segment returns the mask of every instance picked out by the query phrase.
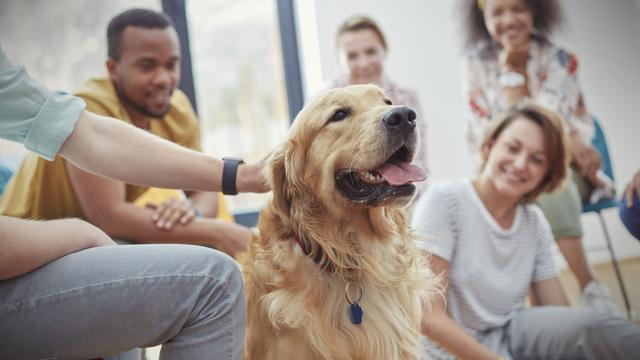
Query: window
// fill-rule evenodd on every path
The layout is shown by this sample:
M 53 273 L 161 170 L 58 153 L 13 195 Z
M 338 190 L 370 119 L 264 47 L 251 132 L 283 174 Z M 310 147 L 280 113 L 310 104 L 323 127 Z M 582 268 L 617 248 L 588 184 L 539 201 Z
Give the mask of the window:
M 195 88 L 201 127 L 203 150 L 218 157 L 227 156 L 240 156 L 249 161 L 258 161 L 283 140 L 289 126 L 289 121 L 276 4 L 276 0 L 212 0 L 206 1 L 187 0 L 187 14 Z M 236 211 L 254 210 L 262 206 L 266 195 L 242 194 L 236 197 L 228 197 L 231 208 Z

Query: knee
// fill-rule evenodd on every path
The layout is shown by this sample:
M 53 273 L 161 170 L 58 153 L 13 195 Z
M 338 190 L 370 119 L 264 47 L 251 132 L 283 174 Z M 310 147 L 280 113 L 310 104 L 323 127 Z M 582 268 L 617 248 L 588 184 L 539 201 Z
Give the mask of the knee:
M 585 351 L 596 358 L 619 358 L 613 354 L 619 351 L 620 346 L 619 342 L 623 339 L 618 338 L 619 333 L 618 329 L 620 329 L 622 320 L 620 319 L 608 318 L 595 316 L 587 325 L 584 330 L 584 341 Z
M 227 254 L 216 250 L 204 247 L 199 247 L 198 256 L 193 259 L 194 261 L 198 262 L 200 267 L 212 277 L 218 279 L 218 281 L 225 283 L 230 288 L 242 288 L 242 276 L 237 262 Z
M 244 290 L 243 288 L 242 275 L 237 262 L 230 256 L 222 252 L 213 249 L 205 248 L 206 252 L 200 260 L 205 267 L 211 277 L 216 279 L 226 287 L 228 292 L 233 296 L 236 297 L 242 294 Z

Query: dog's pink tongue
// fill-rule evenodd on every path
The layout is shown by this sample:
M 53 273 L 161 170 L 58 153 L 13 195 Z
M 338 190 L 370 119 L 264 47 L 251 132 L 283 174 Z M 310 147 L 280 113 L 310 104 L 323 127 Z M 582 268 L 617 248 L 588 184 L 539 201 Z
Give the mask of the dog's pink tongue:
M 417 165 L 409 163 L 395 163 L 387 162 L 377 169 L 376 170 L 390 185 L 403 185 L 412 182 L 426 180 L 426 171 Z

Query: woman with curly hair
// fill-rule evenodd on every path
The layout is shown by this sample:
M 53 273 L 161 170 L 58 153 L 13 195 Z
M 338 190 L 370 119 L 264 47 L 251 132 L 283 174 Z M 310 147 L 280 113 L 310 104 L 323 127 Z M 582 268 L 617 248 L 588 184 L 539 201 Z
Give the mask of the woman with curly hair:
M 550 224 L 558 246 L 572 271 L 576 276 L 583 293 L 582 301 L 585 306 L 600 312 L 617 316 L 622 316 L 606 286 L 595 279 L 589 267 L 582 244 L 582 230 L 580 220 L 582 201 L 587 200 L 593 189 L 605 185 L 599 177 L 600 156 L 590 143 L 595 131 L 593 121 L 586 109 L 581 89 L 577 79 L 578 60 L 573 54 L 553 44 L 550 40 L 550 34 L 561 24 L 562 16 L 560 4 L 555 0 L 466 0 L 464 4 L 465 17 L 463 23 L 465 36 L 466 64 L 465 91 L 468 114 L 468 141 L 472 152 L 479 153 L 479 145 L 488 125 L 496 116 L 523 101 L 532 101 L 557 113 L 563 118 L 563 125 L 570 137 L 570 152 L 572 160 L 572 180 L 562 190 L 541 195 L 538 202 Z

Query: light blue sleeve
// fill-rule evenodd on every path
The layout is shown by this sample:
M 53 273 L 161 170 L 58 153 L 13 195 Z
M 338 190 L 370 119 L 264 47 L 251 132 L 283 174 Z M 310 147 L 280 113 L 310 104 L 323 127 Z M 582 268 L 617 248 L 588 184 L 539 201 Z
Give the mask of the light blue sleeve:
M 43 85 L 30 77 L 23 67 L 14 66 L 0 47 L 0 137 L 9 140 L 23 143 L 26 148 L 37 153 L 47 160 L 53 160 L 63 144 L 71 133 L 80 115 L 85 108 L 84 100 L 63 92 L 52 92 Z
M 421 196 L 413 211 L 412 224 L 417 236 L 416 242 L 416 246 L 421 249 L 425 250 L 446 260 L 450 261 L 453 255 L 456 239 L 454 225 L 454 214 L 452 210 L 451 195 L 447 193 L 447 189 L 441 184 L 433 184 L 427 188 L 426 192 Z

